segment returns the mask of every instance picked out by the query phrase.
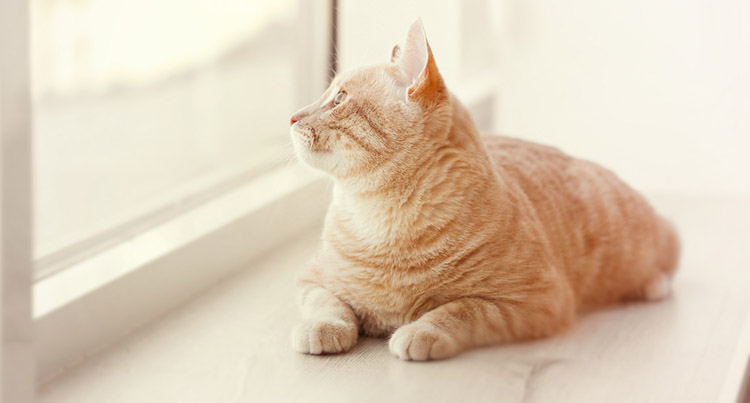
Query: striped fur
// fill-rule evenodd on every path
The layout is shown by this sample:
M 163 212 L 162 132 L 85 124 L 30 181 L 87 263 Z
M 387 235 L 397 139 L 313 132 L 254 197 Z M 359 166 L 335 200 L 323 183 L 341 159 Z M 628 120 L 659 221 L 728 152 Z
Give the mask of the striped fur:
M 391 351 L 401 359 L 422 360 L 448 357 L 475 346 L 549 336 L 570 326 L 579 312 L 627 299 L 662 298 L 666 282 L 674 274 L 680 249 L 674 229 L 638 194 L 609 171 L 590 162 L 572 158 L 553 148 L 499 136 L 480 137 L 465 108 L 446 89 L 425 38 L 426 64 L 419 77 L 409 77 L 401 61 L 415 45 L 407 43 L 403 52 L 395 51 L 392 63 L 359 69 L 337 77 L 320 99 L 295 115 L 291 132 L 297 155 L 311 166 L 325 171 L 335 180 L 334 197 L 328 212 L 321 247 L 300 276 L 303 323 L 292 332 L 295 349 L 312 354 L 343 352 L 355 345 L 358 333 L 389 338 Z M 336 107 L 332 99 L 343 89 L 347 98 Z M 417 32 L 406 41 L 424 37 L 420 25 Z

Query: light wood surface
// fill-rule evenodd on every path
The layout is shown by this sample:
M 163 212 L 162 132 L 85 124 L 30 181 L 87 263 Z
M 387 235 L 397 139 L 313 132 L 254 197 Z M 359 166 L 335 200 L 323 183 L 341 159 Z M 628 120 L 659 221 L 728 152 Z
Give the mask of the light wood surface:
M 674 297 L 659 303 L 637 303 L 614 307 L 583 316 L 576 328 L 551 339 L 477 349 L 448 360 L 424 363 L 402 362 L 389 353 L 386 340 L 364 339 L 349 353 L 322 357 L 301 355 L 290 349 L 289 332 L 299 317 L 295 303 L 294 276 L 300 265 L 315 248 L 317 234 L 308 234 L 281 248 L 177 311 L 41 388 L 39 402 L 266 402 L 287 401 L 364 402 L 403 401 L 456 402 L 697 402 L 734 401 L 748 358 L 747 342 L 741 339 L 750 318 L 749 198 L 654 198 L 657 207 L 676 222 L 683 239 L 683 260 L 675 282 Z

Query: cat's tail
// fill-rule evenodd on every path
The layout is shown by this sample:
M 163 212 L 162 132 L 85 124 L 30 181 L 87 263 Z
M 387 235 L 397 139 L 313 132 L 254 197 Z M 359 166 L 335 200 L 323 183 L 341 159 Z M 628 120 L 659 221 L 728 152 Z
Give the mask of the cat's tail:
M 681 244 L 676 230 L 672 223 L 661 217 L 659 217 L 660 222 L 657 240 L 657 249 L 656 266 L 658 270 L 657 274 L 646 283 L 644 293 L 647 300 L 659 300 L 669 295 L 671 291 L 671 282 L 678 266 L 681 249 Z

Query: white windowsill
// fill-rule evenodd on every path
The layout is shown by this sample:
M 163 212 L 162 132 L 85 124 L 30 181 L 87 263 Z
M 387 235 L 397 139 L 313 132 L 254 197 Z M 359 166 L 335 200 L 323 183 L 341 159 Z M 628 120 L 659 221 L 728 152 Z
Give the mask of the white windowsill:
M 209 200 L 213 200 L 226 193 L 281 165 L 279 156 L 288 151 L 288 146 L 278 145 L 259 150 L 246 161 L 222 167 L 195 178 L 189 183 L 164 192 L 148 202 L 135 206 L 127 211 L 114 214 L 106 220 L 99 220 L 98 225 L 87 227 L 83 226 L 78 233 L 59 240 L 55 243 L 35 245 L 35 281 L 39 281 L 58 272 L 66 269 L 138 235 L 177 217 Z
M 659 303 L 639 303 L 607 309 L 584 316 L 576 327 L 554 338 L 478 349 L 448 360 L 423 364 L 401 362 L 389 354 L 386 340 L 364 339 L 350 353 L 320 357 L 306 356 L 293 352 L 289 345 L 289 330 L 299 319 L 295 301 L 294 275 L 317 246 L 318 229 L 279 247 L 270 254 L 193 301 L 41 388 L 39 401 L 46 403 L 105 401 L 112 403 L 146 401 L 215 402 L 273 401 L 474 401 L 543 402 L 547 401 L 734 402 L 750 353 L 744 336 L 750 323 L 749 256 L 741 250 L 750 229 L 750 218 L 745 212 L 748 198 L 707 198 L 663 197 L 654 199 L 657 208 L 675 221 L 683 238 L 684 252 L 673 298 Z

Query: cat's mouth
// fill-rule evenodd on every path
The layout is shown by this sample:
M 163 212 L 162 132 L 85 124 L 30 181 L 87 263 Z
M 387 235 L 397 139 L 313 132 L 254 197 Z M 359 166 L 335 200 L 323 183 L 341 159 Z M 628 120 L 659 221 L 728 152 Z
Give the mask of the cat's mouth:
M 317 153 L 329 153 L 332 151 L 324 146 L 323 145 L 320 136 L 313 128 L 307 129 L 300 128 L 295 124 L 292 128 L 292 137 L 309 151 Z

